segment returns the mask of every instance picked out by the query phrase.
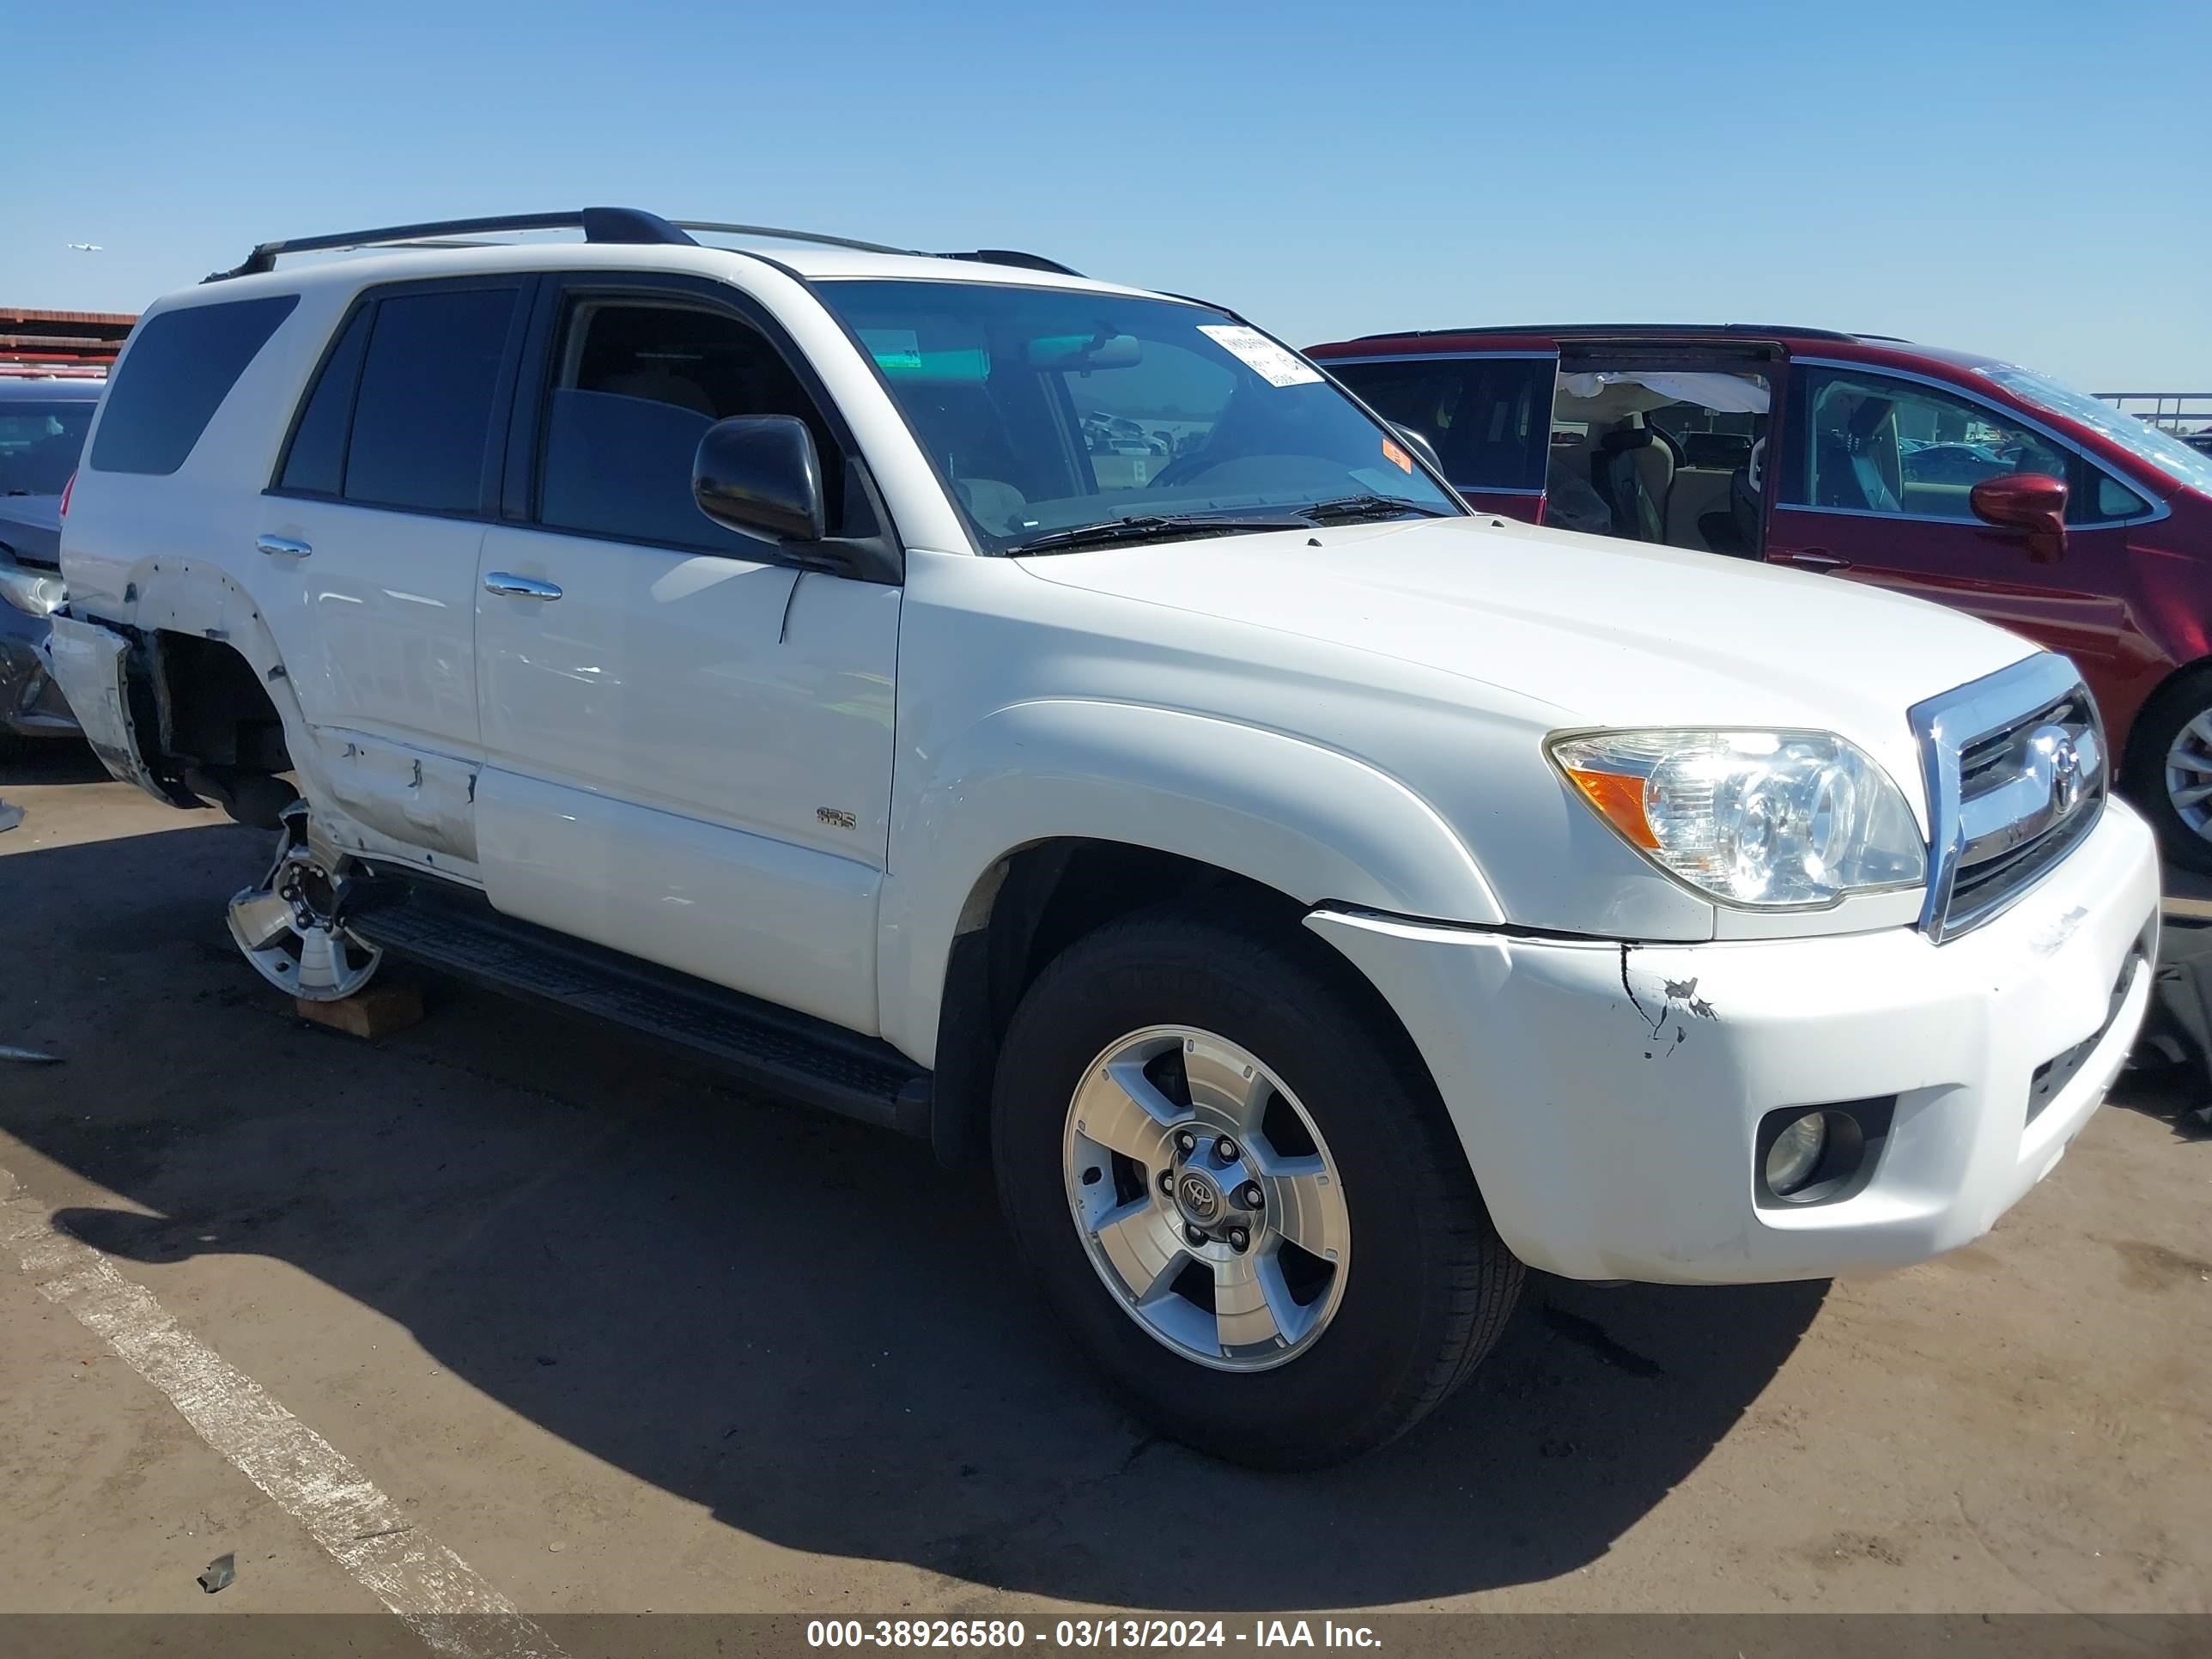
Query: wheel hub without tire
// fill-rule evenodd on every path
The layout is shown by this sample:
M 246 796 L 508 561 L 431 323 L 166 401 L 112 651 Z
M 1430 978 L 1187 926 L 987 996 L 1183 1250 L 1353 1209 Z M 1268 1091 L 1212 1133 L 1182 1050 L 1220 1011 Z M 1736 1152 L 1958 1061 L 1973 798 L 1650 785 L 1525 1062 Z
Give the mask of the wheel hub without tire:
M 305 838 L 304 810 L 295 805 L 284 813 L 283 845 L 262 885 L 240 891 L 230 901 L 228 920 L 234 942 L 264 980 L 295 996 L 311 1001 L 338 1000 L 366 986 L 381 962 L 381 951 L 350 933 L 342 921 L 348 882 L 325 867 Z
M 1090 1066 L 1069 1106 L 1062 1160 L 1069 1203 L 1091 1265 L 1131 1318 L 1171 1350 L 1215 1369 L 1252 1371 L 1280 1364 L 1304 1352 L 1322 1333 L 1340 1304 L 1350 1258 L 1349 1218 L 1336 1167 L 1305 1109 L 1256 1058 L 1230 1040 L 1187 1027 L 1152 1027 L 1118 1039 Z

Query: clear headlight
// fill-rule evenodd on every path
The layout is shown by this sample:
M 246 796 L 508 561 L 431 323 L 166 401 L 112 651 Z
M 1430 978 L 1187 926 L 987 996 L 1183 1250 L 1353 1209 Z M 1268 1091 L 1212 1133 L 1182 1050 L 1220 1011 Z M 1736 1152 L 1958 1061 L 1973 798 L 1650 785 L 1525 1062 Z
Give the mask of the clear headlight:
M 1921 885 L 1926 879 L 1926 850 L 1905 799 L 1892 778 L 1859 749 L 1835 734 L 1812 731 L 1649 730 L 1559 737 L 1547 744 L 1551 757 L 1580 796 L 1632 846 L 1665 872 L 1723 902 L 1755 908 L 1832 905 L 1850 893 Z

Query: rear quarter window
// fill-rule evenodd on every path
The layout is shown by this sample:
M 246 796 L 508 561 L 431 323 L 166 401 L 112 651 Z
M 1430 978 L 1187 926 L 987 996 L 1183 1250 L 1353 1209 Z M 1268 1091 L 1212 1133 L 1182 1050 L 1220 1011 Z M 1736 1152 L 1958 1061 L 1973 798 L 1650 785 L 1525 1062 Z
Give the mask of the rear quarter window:
M 454 289 L 395 293 L 379 302 L 367 342 L 353 407 L 343 483 L 343 498 L 366 505 L 441 514 L 471 514 L 485 505 L 485 477 L 501 368 L 520 291 L 516 288 Z
M 131 344 L 108 390 L 88 462 L 94 471 L 172 475 L 184 464 L 216 411 L 252 361 L 299 302 L 294 294 L 191 307 L 160 313 L 146 322 Z

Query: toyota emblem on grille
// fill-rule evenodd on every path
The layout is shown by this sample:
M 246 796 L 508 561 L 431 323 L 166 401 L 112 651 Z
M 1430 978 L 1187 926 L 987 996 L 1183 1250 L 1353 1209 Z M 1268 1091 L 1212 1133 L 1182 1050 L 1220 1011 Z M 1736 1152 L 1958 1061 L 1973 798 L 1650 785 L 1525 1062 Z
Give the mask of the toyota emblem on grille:
M 2062 817 L 2071 812 L 2078 802 L 2081 789 L 2081 765 L 2077 752 L 2070 738 L 2061 739 L 2052 756 L 2052 797 L 2057 811 Z
M 2048 724 L 2037 731 L 2031 740 L 2031 751 L 2039 757 L 2047 771 L 2053 817 L 2060 819 L 2070 814 L 2081 799 L 2084 785 L 2081 759 L 2072 737 L 2061 726 Z

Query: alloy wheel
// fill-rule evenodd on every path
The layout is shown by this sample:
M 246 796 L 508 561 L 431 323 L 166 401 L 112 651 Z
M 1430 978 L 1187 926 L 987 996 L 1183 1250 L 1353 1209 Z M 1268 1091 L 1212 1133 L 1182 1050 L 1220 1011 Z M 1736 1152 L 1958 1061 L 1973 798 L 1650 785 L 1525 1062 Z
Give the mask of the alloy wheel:
M 1156 1025 L 1118 1038 L 1090 1065 L 1070 1102 L 1062 1145 L 1068 1206 L 1094 1269 L 1127 1313 L 1163 1345 L 1205 1366 L 1238 1372 L 1269 1369 L 1294 1358 L 1317 1340 L 1340 1304 L 1351 1259 L 1350 1223 L 1341 1181 L 1327 1146 L 1304 1107 L 1257 1058 L 1231 1041 L 1194 1028 Z
M 2194 835 L 2212 841 L 2212 709 L 2205 709 L 2185 724 L 2173 738 L 2165 758 L 2164 782 L 2168 799 L 2176 816 Z
M 349 996 L 367 984 L 381 962 L 381 950 L 353 934 L 341 921 L 349 884 L 344 877 L 325 869 L 305 839 L 304 808 L 296 805 L 285 811 L 283 846 L 264 883 L 235 894 L 228 907 L 228 925 L 234 941 L 258 973 L 273 985 L 307 1001 L 332 1001 Z

